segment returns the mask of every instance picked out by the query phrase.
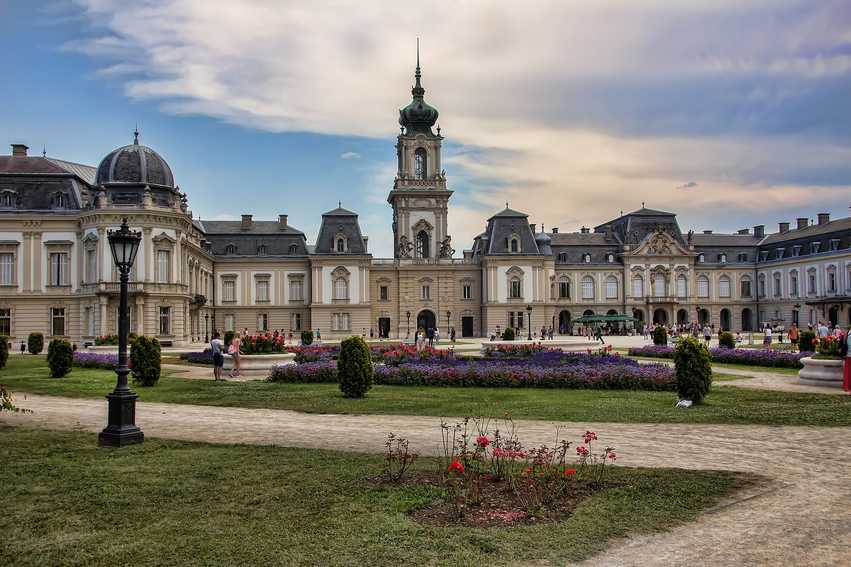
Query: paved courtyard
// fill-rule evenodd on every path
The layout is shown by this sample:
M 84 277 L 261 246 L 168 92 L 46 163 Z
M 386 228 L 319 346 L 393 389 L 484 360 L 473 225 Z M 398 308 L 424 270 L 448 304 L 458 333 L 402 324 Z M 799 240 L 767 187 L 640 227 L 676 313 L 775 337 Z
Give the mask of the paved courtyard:
M 617 448 L 620 465 L 739 470 L 761 474 L 769 479 L 765 484 L 714 509 L 695 522 L 664 534 L 635 537 L 615 544 L 609 551 L 590 561 L 589 565 L 691 565 L 714 566 L 745 565 L 851 565 L 851 485 L 849 481 L 851 428 L 779 427 L 664 424 L 561 423 L 570 433 L 596 429 L 602 441 Z M 424 454 L 437 454 L 440 437 L 437 417 L 320 415 L 278 410 L 265 410 L 150 403 L 137 405 L 137 419 L 147 436 L 218 443 L 262 444 L 368 452 L 380 451 L 386 433 L 392 431 L 409 437 L 416 448 Z M 106 422 L 106 404 L 99 400 L 20 395 L 18 404 L 35 410 L 30 414 L 0 415 L 0 422 L 49 428 L 98 432 Z M 526 445 L 552 442 L 555 423 L 539 421 L 518 421 L 519 431 Z

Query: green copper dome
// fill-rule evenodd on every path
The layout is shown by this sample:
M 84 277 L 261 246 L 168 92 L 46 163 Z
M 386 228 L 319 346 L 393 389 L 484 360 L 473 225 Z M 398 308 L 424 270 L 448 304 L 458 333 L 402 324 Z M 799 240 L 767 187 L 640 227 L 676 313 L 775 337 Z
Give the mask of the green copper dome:
M 400 110 L 400 115 L 399 122 L 409 134 L 419 132 L 431 133 L 431 128 L 436 122 L 439 115 L 438 110 L 428 104 L 424 100 L 425 89 L 421 86 L 421 71 L 419 61 L 419 48 L 417 54 L 417 64 L 415 74 L 415 84 L 412 90 L 413 100 L 407 106 Z

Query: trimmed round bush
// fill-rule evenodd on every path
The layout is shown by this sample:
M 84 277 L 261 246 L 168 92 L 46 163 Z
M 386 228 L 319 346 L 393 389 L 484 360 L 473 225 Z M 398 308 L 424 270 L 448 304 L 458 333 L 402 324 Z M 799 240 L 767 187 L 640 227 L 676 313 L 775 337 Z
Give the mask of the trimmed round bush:
M 799 350 L 803 352 L 812 352 L 816 351 L 814 341 L 815 343 L 816 334 L 811 331 L 804 331 L 799 333 Z
M 730 349 L 735 348 L 735 339 L 732 333 L 726 331 L 722 331 L 719 335 L 719 346 Z
M 513 328 L 509 327 L 504 330 L 502 335 L 502 339 L 506 341 L 511 341 L 515 340 L 516 334 L 515 330 Z
M 341 344 L 341 350 L 337 362 L 340 389 L 345 397 L 352 398 L 363 398 L 372 385 L 374 376 L 374 371 L 370 349 L 364 340 L 357 335 L 344 340 Z
M 9 337 L 4 335 L 0 335 L 0 368 L 4 368 L 7 362 L 9 354 Z
M 154 386 L 157 382 L 161 373 L 161 350 L 159 342 L 156 339 L 143 336 L 139 336 L 134 342 L 131 347 L 130 356 L 130 365 L 134 383 L 145 387 Z
M 700 404 L 709 392 L 711 385 L 712 372 L 711 367 L 711 357 L 709 351 L 700 341 L 693 337 L 686 337 L 679 340 L 674 351 L 674 358 L 676 369 L 677 392 L 680 398 L 690 400 L 695 404 Z
M 307 346 L 305 345 L 310 345 L 313 343 L 314 337 L 312 330 L 303 330 L 301 333 L 301 344 Z
M 71 371 L 73 360 L 73 349 L 71 343 L 64 339 L 54 339 L 48 344 L 47 360 L 51 377 L 58 378 L 64 377 Z
M 44 347 L 44 337 L 42 333 L 32 333 L 28 336 L 27 343 L 27 351 L 31 354 L 36 355 L 41 353 Z
M 652 332 L 652 338 L 654 345 L 666 345 L 668 341 L 668 336 L 667 329 L 661 325 L 657 325 Z

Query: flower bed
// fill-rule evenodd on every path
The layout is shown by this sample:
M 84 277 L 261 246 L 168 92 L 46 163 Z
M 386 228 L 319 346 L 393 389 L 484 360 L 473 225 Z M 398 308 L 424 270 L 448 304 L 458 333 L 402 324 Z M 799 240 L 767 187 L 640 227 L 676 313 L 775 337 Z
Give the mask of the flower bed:
M 199 364 L 212 365 L 213 363 L 212 351 L 209 349 L 199 352 L 195 352 L 181 353 L 179 357 L 180 359 L 193 364 Z
M 107 354 L 79 351 L 73 353 L 72 364 L 74 367 L 112 370 L 118 366 L 118 354 Z M 128 363 L 129 365 L 129 356 Z
M 488 344 L 486 343 L 482 345 L 482 354 L 486 357 L 528 357 L 538 352 L 556 349 L 549 349 L 538 342 L 539 343 L 515 344 Z
M 483 360 L 479 361 L 446 359 L 438 360 L 417 359 L 393 365 L 389 364 L 376 366 L 374 383 L 388 385 L 451 386 L 462 387 L 516 387 L 660 390 L 675 390 L 674 369 L 664 365 L 641 365 L 636 361 L 613 355 L 566 354 L 559 352 L 541 352 L 529 361 L 501 360 Z M 275 382 L 303 383 L 320 382 L 337 383 L 337 367 L 334 361 L 324 360 L 293 365 L 275 367 L 267 380 Z
M 841 333 L 838 337 L 833 335 L 829 335 L 823 338 L 814 337 L 813 343 L 816 348 L 819 358 L 825 358 L 840 359 L 841 357 L 840 350 L 843 343 L 846 339 L 845 333 Z
M 712 347 L 710 352 L 713 362 L 798 369 L 802 367 L 801 359 L 813 354 L 806 352 L 799 352 L 795 353 L 765 349 L 759 349 L 740 348 L 732 349 L 720 347 Z M 629 356 L 637 356 L 673 359 L 674 348 L 667 346 L 648 345 L 643 347 L 629 349 Z

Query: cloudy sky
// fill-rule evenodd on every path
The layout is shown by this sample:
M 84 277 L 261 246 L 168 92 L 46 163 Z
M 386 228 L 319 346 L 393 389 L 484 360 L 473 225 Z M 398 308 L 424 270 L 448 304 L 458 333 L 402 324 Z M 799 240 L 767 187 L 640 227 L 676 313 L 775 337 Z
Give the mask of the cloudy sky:
M 455 242 L 466 247 L 490 215 L 506 205 L 529 212 L 531 221 L 568 231 L 595 225 L 642 205 L 677 212 L 683 229 L 727 231 L 827 212 L 845 217 L 851 202 L 851 8 L 847 0 L 534 1 L 510 3 L 477 1 L 400 3 L 179 0 L 69 0 L 65 2 L 0 2 L 0 49 L 6 55 L 0 119 L 0 143 L 23 142 L 49 155 L 94 164 L 114 147 L 128 143 L 137 122 L 145 142 L 168 160 L 197 217 L 236 218 L 245 211 L 267 219 L 288 212 L 292 223 L 315 239 L 321 214 L 338 203 L 358 211 L 375 255 L 391 255 L 390 210 L 385 200 L 395 173 L 394 135 L 398 132 L 398 109 L 409 102 L 417 35 L 420 39 L 426 99 L 440 111 L 440 125 L 446 138 L 444 162 L 453 196 L 449 223 Z

